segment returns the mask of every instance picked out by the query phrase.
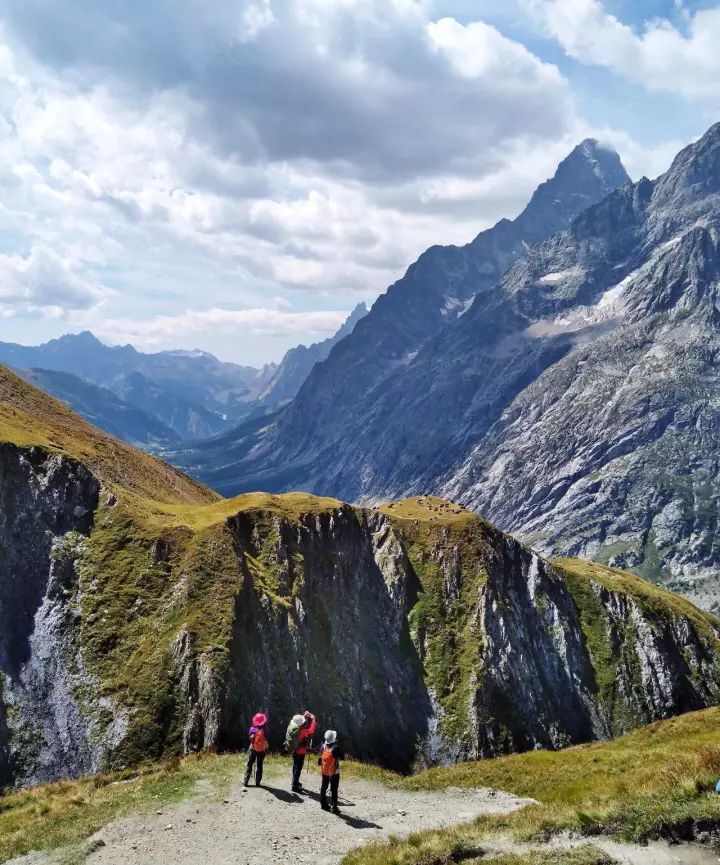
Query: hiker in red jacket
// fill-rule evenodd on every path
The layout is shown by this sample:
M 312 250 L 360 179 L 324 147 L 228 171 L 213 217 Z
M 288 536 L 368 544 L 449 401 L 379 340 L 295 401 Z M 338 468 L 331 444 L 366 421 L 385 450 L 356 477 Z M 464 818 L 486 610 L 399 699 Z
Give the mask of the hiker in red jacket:
M 267 716 L 263 713 L 258 713 L 253 717 L 252 724 L 249 730 L 249 735 L 250 741 L 245 775 L 244 780 L 244 787 L 247 788 L 252 772 L 253 766 L 257 764 L 255 776 L 255 785 L 260 786 L 262 780 L 264 759 L 268 746 L 265 730 L 267 722 Z
M 292 751 L 293 757 L 292 780 L 292 792 L 303 793 L 300 778 L 311 739 L 317 730 L 317 722 L 315 717 L 309 710 L 304 713 L 294 716 L 290 723 L 286 737 L 286 745 Z

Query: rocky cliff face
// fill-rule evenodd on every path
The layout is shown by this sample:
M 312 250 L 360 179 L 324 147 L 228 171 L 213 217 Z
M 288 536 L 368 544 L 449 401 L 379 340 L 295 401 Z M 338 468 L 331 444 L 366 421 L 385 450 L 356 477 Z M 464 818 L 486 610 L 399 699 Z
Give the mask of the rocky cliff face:
M 43 449 L 5 444 L 0 450 L 2 572 L 0 577 L 2 700 L 0 747 L 4 783 L 21 784 L 84 773 L 204 747 L 241 748 L 249 718 L 259 707 L 270 713 L 270 740 L 278 746 L 290 713 L 311 706 L 323 725 L 339 728 L 352 753 L 397 769 L 542 746 L 557 747 L 610 735 L 651 720 L 715 702 L 720 694 L 718 621 L 688 603 L 632 577 L 603 568 L 587 575 L 573 559 L 554 566 L 466 510 L 437 499 L 412 500 L 370 510 L 300 495 L 277 498 L 259 495 L 181 507 L 137 498 L 120 487 L 111 492 L 81 463 Z
M 35 449 L 22 449 L 8 444 L 0 445 L 0 659 L 3 711 L 0 726 L 0 782 L 16 778 L 37 782 L 64 775 L 84 774 L 96 768 L 88 723 L 81 712 L 73 688 L 74 652 L 78 638 L 74 608 L 68 601 L 74 579 L 73 559 L 84 536 L 90 529 L 98 500 L 99 484 L 85 467 L 65 458 Z
M 651 720 L 717 702 L 720 695 L 720 621 L 681 598 L 625 573 L 568 559 L 550 563 L 466 509 L 440 499 L 412 499 L 369 510 L 302 494 L 252 494 L 222 501 L 166 465 L 93 429 L 62 406 L 0 367 L 0 767 L 3 783 L 21 784 L 121 766 L 205 747 L 242 748 L 249 719 L 258 708 L 269 712 L 271 741 L 279 746 L 289 714 L 312 707 L 323 726 L 339 728 L 352 753 L 399 769 L 540 746 L 556 747 L 615 734 Z

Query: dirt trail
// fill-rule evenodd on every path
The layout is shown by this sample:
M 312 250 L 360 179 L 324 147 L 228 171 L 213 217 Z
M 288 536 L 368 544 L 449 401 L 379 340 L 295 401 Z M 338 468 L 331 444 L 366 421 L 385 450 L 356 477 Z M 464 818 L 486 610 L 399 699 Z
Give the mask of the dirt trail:
M 505 814 L 524 806 L 528 801 L 497 790 L 450 788 L 446 790 L 414 793 L 393 790 L 373 781 L 342 778 L 339 818 L 320 810 L 318 774 L 304 775 L 307 793 L 301 796 L 289 792 L 286 774 L 271 766 L 262 788 L 250 787 L 247 792 L 236 782 L 222 799 L 209 781 L 199 782 L 194 797 L 177 805 L 160 807 L 155 811 L 112 822 L 81 846 L 80 850 L 33 854 L 10 861 L 9 865 L 49 865 L 82 861 L 90 865 L 276 865 L 289 861 L 296 865 L 337 865 L 344 853 L 371 840 L 470 821 L 481 814 Z M 547 845 L 517 844 L 499 839 L 481 845 L 477 862 L 491 862 L 494 855 L 504 852 L 522 853 L 532 849 L 569 849 L 589 842 L 609 853 L 619 865 L 718 865 L 720 856 L 706 849 L 688 846 L 673 847 L 660 843 L 645 847 L 618 844 L 608 839 L 577 840 L 561 836 Z
M 512 852 L 521 854 L 535 849 L 552 850 L 568 850 L 589 844 L 605 852 L 619 865 L 719 865 L 720 856 L 712 850 L 694 845 L 671 845 L 664 841 L 652 842 L 646 845 L 627 844 L 614 841 L 608 838 L 596 837 L 583 839 L 561 836 L 542 846 L 533 843 L 521 844 L 508 841 L 491 842 L 483 846 L 487 861 L 491 863 L 493 854 Z
M 223 800 L 218 798 L 209 784 L 199 784 L 196 797 L 183 803 L 111 823 L 86 843 L 88 865 L 245 865 L 275 865 L 286 861 L 298 865 L 336 865 L 344 853 L 366 842 L 394 834 L 405 835 L 417 830 L 465 822 L 485 813 L 507 813 L 526 804 L 512 795 L 489 790 L 454 790 L 414 793 L 396 791 L 374 782 L 342 778 L 340 799 L 341 817 L 324 812 L 319 805 L 319 774 L 303 775 L 308 795 L 298 796 L 288 791 L 289 777 L 272 769 L 260 787 L 243 792 L 242 784 L 234 784 Z M 51 854 L 35 854 L 11 861 L 17 865 L 47 865 L 59 860 Z M 105 845 L 94 850 L 100 838 Z

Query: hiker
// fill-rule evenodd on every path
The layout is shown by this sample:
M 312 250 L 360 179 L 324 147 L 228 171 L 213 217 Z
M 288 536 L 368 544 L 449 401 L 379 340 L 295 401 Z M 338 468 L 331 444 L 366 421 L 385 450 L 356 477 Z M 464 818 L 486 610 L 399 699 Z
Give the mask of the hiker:
M 333 814 L 340 815 L 338 804 L 338 798 L 340 775 L 340 760 L 345 759 L 345 754 L 337 743 L 337 732 L 333 730 L 326 731 L 317 764 L 321 767 L 321 808 L 326 811 L 332 810 Z M 330 788 L 331 798 L 331 808 L 328 804 L 327 797 L 328 786 Z
M 267 717 L 264 713 L 260 712 L 255 714 L 252 720 L 252 725 L 249 729 L 249 734 L 250 742 L 243 787 L 247 788 L 252 772 L 253 766 L 256 765 L 255 776 L 255 785 L 260 786 L 262 780 L 264 759 L 268 746 L 265 730 L 267 722 Z
M 302 794 L 303 790 L 300 779 L 310 741 L 317 729 L 317 722 L 314 715 L 308 711 L 293 716 L 287 728 L 285 744 L 286 750 L 293 754 L 292 781 L 291 791 Z

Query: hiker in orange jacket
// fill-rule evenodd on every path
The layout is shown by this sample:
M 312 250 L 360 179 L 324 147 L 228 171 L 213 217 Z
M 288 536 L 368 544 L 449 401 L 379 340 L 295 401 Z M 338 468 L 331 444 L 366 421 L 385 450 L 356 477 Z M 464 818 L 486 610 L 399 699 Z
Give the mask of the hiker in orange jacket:
M 336 730 L 326 731 L 317 764 L 321 767 L 321 806 L 324 811 L 332 810 L 333 814 L 340 815 L 338 801 L 340 774 L 340 760 L 345 759 L 345 754 L 338 744 Z M 328 786 L 331 793 L 331 808 L 328 804 L 327 797 Z
M 243 786 L 247 788 L 252 772 L 253 767 L 256 763 L 255 782 L 255 786 L 260 786 L 262 780 L 264 759 L 268 746 L 265 730 L 267 722 L 267 716 L 263 713 L 258 713 L 253 717 L 252 724 L 249 730 L 249 735 L 250 741 L 246 769 Z
M 296 723 L 302 720 L 297 738 L 293 753 L 292 784 L 291 790 L 300 794 L 303 790 L 300 779 L 305 760 L 307 754 L 311 739 L 317 730 L 317 722 L 315 717 L 310 711 L 306 711 L 300 716 L 295 716 L 291 721 Z

